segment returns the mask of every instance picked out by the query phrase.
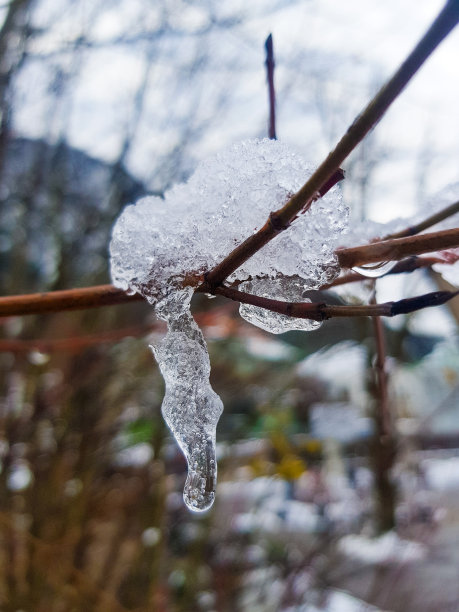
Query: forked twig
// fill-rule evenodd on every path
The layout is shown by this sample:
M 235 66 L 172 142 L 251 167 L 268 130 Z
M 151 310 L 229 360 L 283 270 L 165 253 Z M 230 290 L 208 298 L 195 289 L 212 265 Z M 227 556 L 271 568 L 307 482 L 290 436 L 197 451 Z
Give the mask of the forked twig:
M 280 232 L 286 229 L 299 212 L 306 210 L 316 198 L 322 196 L 344 176 L 339 166 L 379 120 L 423 63 L 459 21 L 459 0 L 449 0 L 420 42 L 392 77 L 356 119 L 334 149 L 301 189 L 280 209 L 272 213 L 262 228 L 241 244 L 217 266 L 206 274 L 197 291 L 222 294 L 223 289 L 227 292 L 236 290 L 219 286 L 238 267 Z M 142 300 L 140 295 L 131 296 L 111 285 L 104 285 L 71 290 L 0 298 L 0 316 L 8 316 L 83 309 Z M 385 260 L 396 260 L 405 257 L 459 246 L 459 229 L 413 237 L 401 237 L 336 251 L 341 267 L 352 267 Z M 370 308 L 346 306 L 337 307 L 322 305 L 321 320 L 330 316 L 356 316 L 356 308 Z M 381 308 L 381 316 L 392 316 L 397 313 L 395 306 L 407 300 L 386 305 L 374 305 L 375 309 Z M 445 297 L 443 303 L 455 295 L 447 292 L 437 292 Z M 202 279 L 191 278 L 190 283 L 194 284 Z M 303 304 L 305 314 L 311 305 Z M 295 310 L 302 305 L 293 305 Z
M 272 213 L 262 228 L 239 245 L 219 264 L 212 270 L 207 273 L 204 284 L 206 291 L 210 291 L 219 285 L 248 259 L 282 231 L 286 229 L 297 214 L 311 205 L 316 195 L 348 156 L 379 121 L 417 71 L 440 43 L 459 22 L 459 0 L 449 0 L 418 44 L 389 81 L 382 88 L 352 124 L 333 150 L 300 190 L 280 209 Z

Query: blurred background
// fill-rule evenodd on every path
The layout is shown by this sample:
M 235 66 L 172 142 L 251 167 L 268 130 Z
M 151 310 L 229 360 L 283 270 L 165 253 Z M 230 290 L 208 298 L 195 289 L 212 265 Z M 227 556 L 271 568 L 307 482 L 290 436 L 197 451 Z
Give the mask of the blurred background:
M 382 437 L 374 365 L 377 347 L 371 320 L 331 320 L 315 332 L 271 336 L 239 319 L 235 304 L 201 295 L 194 297 L 194 313 L 208 341 L 212 367 L 211 381 L 226 406 L 218 428 L 219 483 L 214 508 L 200 516 L 187 511 L 181 498 L 187 465 L 161 419 L 162 381 L 148 345 L 152 335 L 163 333 L 149 306 L 141 302 L 92 310 L 0 319 L 0 610 L 5 611 L 251 611 L 430 611 L 459 609 L 457 573 L 459 534 L 459 362 L 457 303 L 385 322 L 391 430 Z M 268 114 L 264 41 L 272 31 L 276 59 L 277 135 L 317 165 L 369 99 L 419 39 L 443 3 L 430 0 L 378 1 L 214 0 L 60 0 L 11 0 L 0 5 L 0 286 L 2 296 L 110 283 L 107 251 L 112 224 L 124 206 L 146 193 L 160 194 L 188 177 L 199 161 L 240 139 L 267 136 Z M 409 216 L 459 177 L 458 32 L 452 32 L 378 126 L 347 161 L 343 192 L 354 218 L 386 222 L 395 216 Z M 436 290 L 440 281 L 433 272 L 421 271 L 376 282 L 379 302 Z M 340 290 L 336 299 L 368 300 L 369 288 L 361 282 Z

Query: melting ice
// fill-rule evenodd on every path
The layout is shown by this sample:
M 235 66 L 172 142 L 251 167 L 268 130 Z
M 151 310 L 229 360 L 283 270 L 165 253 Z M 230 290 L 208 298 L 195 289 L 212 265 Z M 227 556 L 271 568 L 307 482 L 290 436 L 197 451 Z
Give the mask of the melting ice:
M 188 464 L 188 474 L 184 491 L 184 500 L 189 509 L 196 511 L 203 511 L 208 509 L 214 502 L 217 471 L 215 447 L 217 422 L 223 410 L 223 405 L 221 400 L 211 387 L 209 382 L 210 364 L 206 345 L 202 333 L 191 315 L 189 306 L 193 291 L 190 287 L 163 300 L 156 306 L 156 314 L 167 322 L 168 330 L 166 336 L 152 348 L 165 382 L 166 389 L 162 407 L 162 414 L 184 454 Z
M 125 208 L 114 226 L 110 248 L 112 283 L 127 291 L 140 293 L 154 305 L 156 314 L 168 323 L 167 335 L 152 347 L 167 386 L 161 412 L 187 459 L 188 475 L 184 492 L 185 503 L 192 510 L 201 511 L 210 507 L 214 499 L 216 482 L 215 429 L 223 407 L 220 399 L 209 385 L 210 363 L 204 339 L 190 312 L 191 296 L 202 275 L 218 263 L 249 235 L 261 227 L 271 212 L 280 208 L 304 183 L 315 169 L 279 141 L 255 140 L 240 143 L 201 164 L 186 184 L 178 185 L 166 193 L 164 198 L 147 197 Z M 228 281 L 241 281 L 243 288 L 268 297 L 289 301 L 304 301 L 303 293 L 332 280 L 339 272 L 334 251 L 347 224 L 347 209 L 342 201 L 339 189 L 334 187 L 304 214 L 300 214 L 289 230 L 279 235 L 232 274 Z M 313 330 L 319 323 L 284 316 L 243 305 L 241 315 L 253 324 L 276 334 L 291 329 Z

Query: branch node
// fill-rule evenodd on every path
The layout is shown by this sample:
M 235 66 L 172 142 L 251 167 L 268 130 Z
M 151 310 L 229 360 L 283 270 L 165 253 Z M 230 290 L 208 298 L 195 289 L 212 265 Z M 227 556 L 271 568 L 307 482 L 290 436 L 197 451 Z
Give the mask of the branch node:
M 279 233 L 285 230 L 289 227 L 290 223 L 284 223 L 284 222 L 279 216 L 276 212 L 271 212 L 269 216 L 269 223 L 272 228 L 274 232 Z

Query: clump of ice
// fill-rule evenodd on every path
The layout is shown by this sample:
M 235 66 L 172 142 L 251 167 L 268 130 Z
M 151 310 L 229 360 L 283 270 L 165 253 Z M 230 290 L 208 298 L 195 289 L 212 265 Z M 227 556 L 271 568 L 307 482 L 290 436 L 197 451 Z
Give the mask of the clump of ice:
M 129 291 L 139 292 L 154 303 L 161 296 L 181 287 L 185 277 L 193 276 L 195 285 L 199 282 L 198 277 L 216 265 L 250 234 L 262 226 L 270 213 L 281 207 L 304 183 L 315 168 L 281 142 L 268 140 L 253 140 L 236 144 L 213 158 L 200 164 L 187 183 L 176 186 L 165 194 L 164 198 L 146 197 L 125 209 L 115 225 L 110 249 L 112 278 L 115 285 Z M 338 271 L 334 250 L 347 224 L 347 209 L 342 200 L 339 188 L 335 186 L 322 198 L 315 202 L 308 212 L 299 215 L 288 231 L 283 232 L 236 270 L 229 280 L 242 280 L 259 276 L 299 276 L 308 288 L 315 288 L 330 280 Z
M 125 208 L 114 227 L 110 246 L 112 279 L 115 285 L 129 292 L 138 292 L 155 305 L 156 314 L 168 322 L 167 336 L 152 348 L 166 382 L 166 392 L 162 407 L 165 418 L 187 458 L 189 471 L 184 493 L 185 502 L 193 510 L 205 510 L 211 505 L 214 497 L 216 473 L 215 454 L 215 429 L 223 405 L 208 383 L 210 365 L 204 339 L 190 313 L 189 307 L 193 288 L 199 284 L 205 272 L 215 266 L 248 236 L 264 224 L 270 212 L 277 210 L 299 189 L 315 169 L 281 142 L 266 140 L 254 140 L 239 143 L 200 165 L 187 183 L 174 187 L 161 198 L 148 196 Z M 317 288 L 337 276 L 339 270 L 334 250 L 347 223 L 347 209 L 342 200 L 339 189 L 335 186 L 305 213 L 299 215 L 292 225 L 252 257 L 230 276 L 229 281 L 251 281 L 245 287 L 266 296 L 287 301 L 303 301 L 304 290 Z M 274 333 L 295 329 L 314 330 L 318 323 L 283 316 L 247 306 L 240 312 L 247 320 Z M 282 281 L 281 277 L 296 277 L 294 282 Z

